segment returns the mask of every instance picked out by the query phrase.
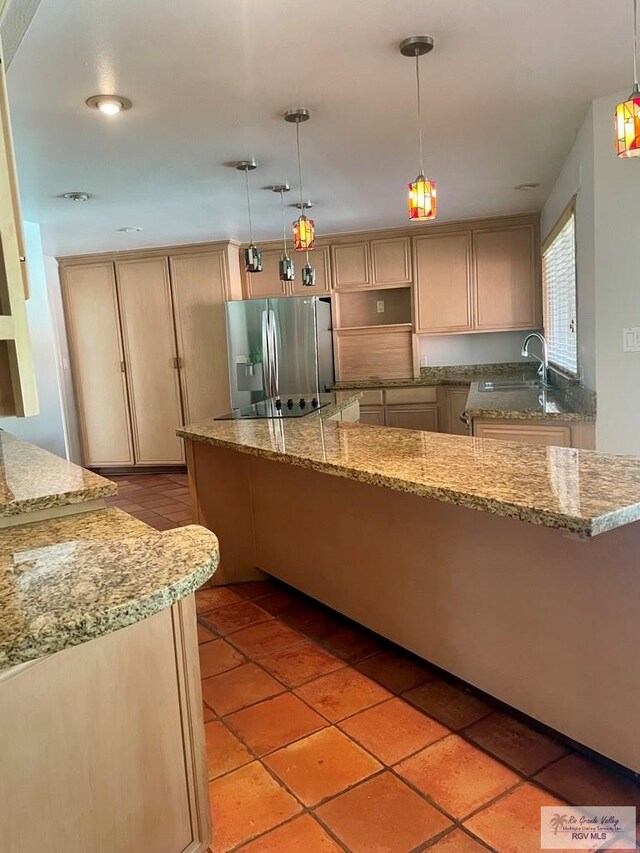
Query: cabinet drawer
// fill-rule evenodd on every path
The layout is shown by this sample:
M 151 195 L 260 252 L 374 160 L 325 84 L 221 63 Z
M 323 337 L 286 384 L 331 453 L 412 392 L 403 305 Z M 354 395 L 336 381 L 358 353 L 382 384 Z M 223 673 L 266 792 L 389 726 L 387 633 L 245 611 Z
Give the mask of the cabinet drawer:
M 385 414 L 383 406 L 373 407 L 360 408 L 360 422 L 363 423 L 374 425 L 384 426 L 385 422 Z
M 385 401 L 386 405 L 405 404 L 430 403 L 437 401 L 437 386 L 422 387 L 386 389 L 385 393 Z

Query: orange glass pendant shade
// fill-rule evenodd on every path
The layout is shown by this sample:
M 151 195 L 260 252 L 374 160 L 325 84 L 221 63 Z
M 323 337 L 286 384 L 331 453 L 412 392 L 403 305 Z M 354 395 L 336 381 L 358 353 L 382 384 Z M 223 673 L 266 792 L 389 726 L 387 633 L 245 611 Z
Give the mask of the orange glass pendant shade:
M 615 115 L 616 151 L 618 156 L 624 158 L 640 156 L 640 91 L 635 90 L 627 101 L 618 104 Z
M 416 180 L 408 185 L 408 202 L 409 216 L 410 220 L 421 221 L 435 219 L 437 212 L 437 204 L 436 185 L 435 181 L 428 179 L 423 175 L 419 175 Z
M 314 220 L 307 218 L 303 213 L 297 220 L 293 222 L 294 247 L 297 252 L 315 250 L 315 225 Z

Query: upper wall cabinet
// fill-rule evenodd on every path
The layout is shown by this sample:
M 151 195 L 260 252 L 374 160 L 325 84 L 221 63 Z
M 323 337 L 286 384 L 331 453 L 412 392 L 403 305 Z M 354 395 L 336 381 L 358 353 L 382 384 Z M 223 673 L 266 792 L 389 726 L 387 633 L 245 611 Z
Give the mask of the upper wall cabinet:
M 535 250 L 535 228 L 531 225 L 495 229 L 475 230 L 473 234 L 473 261 L 476 286 L 475 323 L 476 330 L 494 330 L 523 329 L 537 326 L 540 321 L 538 308 L 539 292 L 537 285 Z
M 331 248 L 333 263 L 333 282 L 335 290 L 367 287 L 380 287 L 411 283 L 411 265 L 409 237 L 395 237 L 363 241 L 333 244 Z
M 309 254 L 310 263 L 316 269 L 316 285 L 312 288 L 303 286 L 301 282 L 301 268 L 306 262 L 305 254 L 292 251 L 290 254 L 295 266 L 295 281 L 290 283 L 282 282 L 279 277 L 279 262 L 282 252 L 281 248 L 267 249 L 263 251 L 263 272 L 250 274 L 243 269 L 242 273 L 243 277 L 245 299 L 266 298 L 299 294 L 312 294 L 322 291 L 328 291 L 330 286 L 330 274 L 329 251 L 328 247 L 318 247 Z M 240 255 L 242 265 L 242 249 Z
M 414 238 L 415 292 L 415 313 L 416 333 L 463 332 L 472 329 L 471 246 L 471 232 L 425 235 Z
M 534 220 L 514 223 L 498 222 L 459 232 L 452 226 L 438 232 L 414 237 L 415 301 L 416 333 L 428 334 L 520 330 L 536 328 L 540 325 L 540 287 L 536 247 L 537 229 Z

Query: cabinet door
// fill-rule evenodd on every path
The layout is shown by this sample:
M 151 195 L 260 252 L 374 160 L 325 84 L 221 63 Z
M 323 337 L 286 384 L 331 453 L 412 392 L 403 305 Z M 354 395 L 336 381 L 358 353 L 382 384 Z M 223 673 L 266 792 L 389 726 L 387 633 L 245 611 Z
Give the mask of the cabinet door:
M 153 258 L 118 262 L 116 268 L 129 396 L 131 409 L 135 458 L 137 463 L 146 465 L 177 464 L 184 463 L 183 443 L 175 434 L 175 430 L 183 422 L 180 402 L 179 379 L 167 258 Z
M 375 240 L 371 241 L 371 255 L 372 277 L 374 285 L 401 284 L 411 282 L 411 269 L 410 242 L 408 237 Z
M 472 324 L 472 309 L 470 268 L 471 232 L 449 234 L 425 235 L 414 238 L 415 311 L 416 333 L 429 333 L 458 332 L 469 330 Z
M 121 336 L 120 331 L 114 269 L 112 262 L 68 267 L 62 270 L 63 297 L 77 409 L 83 465 L 90 466 L 132 465 L 134 461 Z
M 525 424 L 517 424 L 493 423 L 489 421 L 473 421 L 473 433 L 476 437 L 519 442 L 536 445 L 571 447 L 571 438 L 570 427 L 564 426 Z
M 354 243 L 336 244 L 331 247 L 333 261 L 334 289 L 361 287 L 366 287 L 371 284 L 370 269 L 370 246 L 368 241 Z
M 226 268 L 222 251 L 170 257 L 170 267 L 181 385 L 185 423 L 195 423 L 230 411 L 229 377 L 227 355 L 225 307 L 224 309 Z
M 363 423 L 382 426 L 385 424 L 384 409 L 382 406 L 374 407 L 366 407 L 360 406 L 360 414 L 359 421 Z
M 240 250 L 240 261 L 244 285 L 245 299 L 284 296 L 288 295 L 288 284 L 279 280 L 279 262 L 282 250 L 271 249 L 263 251 L 263 270 L 259 273 L 247 273 L 244 267 L 242 250 Z
M 328 246 L 323 247 L 319 247 L 309 254 L 310 264 L 315 268 L 316 274 L 316 283 L 314 287 L 303 286 L 301 278 L 301 269 L 306 263 L 306 258 L 305 253 L 292 252 L 291 256 L 295 266 L 295 279 L 291 284 L 291 292 L 295 294 L 314 295 L 321 291 L 327 293 L 330 289 L 330 251 Z
M 475 328 L 482 330 L 502 330 L 536 328 L 539 323 L 538 305 L 540 288 L 538 287 L 534 244 L 535 230 L 532 225 L 519 226 L 473 232 L 473 245 L 475 284 Z
M 385 412 L 385 422 L 387 426 L 394 427 L 434 432 L 438 432 L 438 416 L 437 405 L 432 405 L 427 404 L 413 407 L 405 406 L 387 406 Z
M 470 426 L 462 421 L 461 417 L 464 413 L 469 393 L 469 385 L 462 387 L 451 387 L 446 389 L 447 411 L 449 427 L 448 432 L 458 435 L 469 435 L 470 431 Z

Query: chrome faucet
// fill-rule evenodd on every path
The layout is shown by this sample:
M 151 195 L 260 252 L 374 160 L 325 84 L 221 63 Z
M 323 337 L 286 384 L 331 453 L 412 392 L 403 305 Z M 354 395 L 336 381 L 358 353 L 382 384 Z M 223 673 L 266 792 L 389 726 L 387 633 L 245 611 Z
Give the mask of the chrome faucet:
M 525 339 L 522 346 L 521 356 L 533 358 L 540 362 L 538 373 L 542 387 L 546 388 L 548 385 L 547 377 L 548 373 L 548 356 L 546 339 L 539 333 L 535 332 L 528 335 Z M 528 348 L 529 342 L 535 338 L 540 341 L 542 348 L 542 359 L 533 353 L 529 353 Z

